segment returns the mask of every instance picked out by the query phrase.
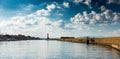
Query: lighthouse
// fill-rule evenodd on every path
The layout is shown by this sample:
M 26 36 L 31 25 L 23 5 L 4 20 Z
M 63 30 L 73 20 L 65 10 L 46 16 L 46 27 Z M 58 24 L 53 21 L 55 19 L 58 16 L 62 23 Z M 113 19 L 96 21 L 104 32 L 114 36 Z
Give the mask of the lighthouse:
M 47 33 L 47 40 L 49 40 L 49 33 Z

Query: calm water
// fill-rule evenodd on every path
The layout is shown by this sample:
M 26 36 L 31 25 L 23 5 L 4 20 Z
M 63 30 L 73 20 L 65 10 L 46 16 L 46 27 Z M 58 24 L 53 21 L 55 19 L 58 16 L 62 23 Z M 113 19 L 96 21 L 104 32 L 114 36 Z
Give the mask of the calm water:
M 80 43 L 63 42 L 59 41 L 54 41 L 38 40 L 29 40 L 27 41 L 18 41 L 4 42 L 0 42 L 0 59 L 120 59 L 120 52 L 112 48 L 99 45 L 88 45 Z

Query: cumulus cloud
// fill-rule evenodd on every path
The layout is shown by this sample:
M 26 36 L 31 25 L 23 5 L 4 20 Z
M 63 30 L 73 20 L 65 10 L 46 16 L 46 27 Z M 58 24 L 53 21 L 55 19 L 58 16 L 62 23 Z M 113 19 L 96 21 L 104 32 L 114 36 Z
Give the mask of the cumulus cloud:
M 108 4 L 112 3 L 116 4 L 120 4 L 120 0 L 108 0 L 107 4 L 108 2 Z
M 43 9 L 37 10 L 36 12 L 23 16 L 25 15 L 20 15 L 12 17 L 8 20 L 4 20 L 0 22 L 0 26 L 1 30 L 2 33 L 13 34 L 21 34 L 35 36 L 42 37 L 46 37 L 46 33 L 50 33 L 53 34 L 55 31 L 55 33 L 59 33 L 60 36 L 60 31 L 64 31 L 62 29 L 63 26 L 64 28 L 64 22 L 63 20 L 59 20 L 53 21 L 47 17 L 48 15 L 49 17 L 50 13 L 55 7 L 52 3 L 51 5 L 47 6 L 47 10 Z M 55 35 L 51 35 L 53 36 L 51 37 L 55 37 Z
M 83 2 L 91 8 L 91 2 L 93 1 L 89 0 L 85 0 L 85 2 Z
M 120 13 L 116 15 L 116 12 L 115 15 L 113 19 L 115 21 L 116 21 L 120 20 Z
M 56 8 L 61 9 L 61 7 L 57 8 L 59 7 L 55 4 L 51 4 L 46 6 L 47 9 L 42 9 L 38 10 L 33 13 L 26 15 L 21 15 L 12 17 L 8 20 L 4 20 L 0 22 L 0 26 L 1 30 L 0 31 L 4 33 L 11 34 L 21 34 L 34 36 L 43 37 L 45 38 L 46 37 L 46 33 L 50 33 L 50 37 L 54 37 L 67 36 L 73 36 L 77 37 L 82 36 L 88 36 L 93 34 L 90 34 L 94 32 L 92 32 L 90 33 L 90 30 L 95 30 L 91 28 L 93 27 L 89 27 L 88 25 L 95 25 L 97 24 L 101 26 L 107 26 L 111 24 L 113 25 L 118 23 L 116 22 L 120 20 L 120 13 L 117 13 L 110 10 L 108 10 L 103 6 L 101 6 L 101 10 L 104 12 L 100 13 L 96 13 L 95 11 L 91 11 L 91 13 L 86 13 L 88 12 L 84 11 L 83 14 L 77 13 L 79 14 L 77 14 L 73 17 L 70 19 L 72 23 L 66 23 L 65 20 L 57 19 L 58 20 L 53 20 L 48 17 L 50 16 L 52 11 Z M 80 1 L 81 0 L 76 0 L 76 2 L 82 2 L 84 3 L 85 1 L 86 5 L 89 5 L 91 2 L 91 0 L 90 1 L 86 0 L 83 2 L 82 0 Z M 64 7 L 69 7 L 69 3 L 65 2 L 64 4 L 63 2 Z M 54 15 L 63 16 L 63 14 L 61 13 L 57 13 Z M 98 30 L 98 32 L 100 32 L 103 30 Z M 29 6 L 28 7 L 29 9 Z
M 105 11 L 106 10 L 105 6 L 102 6 L 100 7 L 101 11 Z
M 78 24 L 93 24 L 106 25 L 112 24 L 120 20 L 120 13 L 112 12 L 111 10 L 107 10 L 102 13 L 97 13 L 93 11 L 90 13 L 89 14 L 85 11 L 84 10 L 83 14 L 82 16 L 80 13 L 77 14 L 73 17 L 71 19 L 72 22 Z
M 68 8 L 69 6 L 69 2 L 64 2 L 63 5 L 64 7 Z
M 0 24 L 1 31 L 2 33 L 13 34 L 17 34 L 15 35 L 20 34 L 33 36 L 40 37 L 44 37 L 44 38 L 46 37 L 46 33 L 49 33 L 50 35 L 50 37 L 55 37 L 68 36 L 72 36 L 79 37 L 78 33 L 79 34 L 81 34 L 80 30 L 85 30 L 89 28 L 87 27 L 84 26 L 84 28 L 82 25 L 70 24 L 72 23 L 66 24 L 64 20 L 59 20 L 53 21 L 50 19 L 46 17 L 40 16 L 42 17 L 38 17 L 35 15 L 31 16 L 33 15 L 29 16 L 29 15 L 26 16 L 18 16 L 12 17 L 9 21 L 5 21 L 5 20 L 0 22 L 1 26 Z M 86 34 L 85 32 L 84 35 Z M 73 30 L 70 30 L 71 29 Z
M 74 0 L 75 3 L 79 3 L 84 1 L 83 0 Z
M 91 5 L 92 0 L 73 0 L 73 2 L 79 4 L 77 3 L 82 3 L 90 7 L 91 8 L 92 8 Z
M 62 27 L 60 28 L 64 27 L 65 23 L 63 20 L 59 20 L 57 21 L 52 23 L 51 25 L 55 27 Z
M 62 27 L 63 26 L 65 25 L 63 23 L 65 22 L 62 20 L 51 21 L 51 20 L 47 18 L 42 16 L 40 17 L 33 15 L 35 16 L 28 17 L 30 16 L 17 16 L 13 17 L 8 21 L 4 21 L 0 22 L 1 26 L 0 24 L 1 31 L 4 33 L 13 34 L 21 34 L 35 36 L 39 36 L 35 34 L 37 33 L 40 34 L 45 34 L 40 36 L 43 37 L 41 36 L 45 37 L 46 34 L 44 33 L 53 33 L 51 31 L 55 30 L 55 32 L 58 32 L 56 30 L 60 30 Z
M 0 26 L 1 30 L 0 30 L 2 33 L 13 34 L 17 34 L 15 35 L 20 34 L 33 36 L 40 37 L 44 37 L 44 38 L 46 37 L 46 33 L 49 33 L 50 35 L 50 37 L 55 37 L 68 36 L 72 36 L 79 37 L 78 33 L 79 34 L 81 34 L 80 30 L 86 30 L 90 28 L 88 27 L 84 25 L 84 26 L 80 24 L 79 25 L 77 24 L 69 23 L 65 23 L 65 21 L 60 19 L 61 20 L 54 20 L 54 21 L 45 16 L 44 13 L 45 11 L 45 15 L 46 13 L 47 10 L 42 11 L 44 10 L 42 8 L 41 10 L 37 10 L 36 12 L 29 14 L 25 16 L 24 15 L 11 17 L 9 20 L 4 20 L 0 22 Z M 86 33 L 85 33 L 81 35 L 86 35 Z M 47 13 L 51 13 L 49 12 L 47 12 Z M 49 16 L 48 14 L 47 16 Z
M 37 16 L 49 16 L 50 15 L 49 10 L 50 9 L 46 10 L 42 9 L 43 10 L 38 10 L 36 13 Z
M 64 25 L 66 26 L 63 28 L 67 29 L 72 30 L 76 29 L 74 30 L 80 30 L 78 31 L 83 30 L 88 30 L 93 29 L 84 24 L 77 24 L 69 23 Z
M 56 8 L 56 5 L 54 4 L 50 4 L 52 5 L 49 5 L 45 8 L 49 9 L 47 10 L 50 11 Z

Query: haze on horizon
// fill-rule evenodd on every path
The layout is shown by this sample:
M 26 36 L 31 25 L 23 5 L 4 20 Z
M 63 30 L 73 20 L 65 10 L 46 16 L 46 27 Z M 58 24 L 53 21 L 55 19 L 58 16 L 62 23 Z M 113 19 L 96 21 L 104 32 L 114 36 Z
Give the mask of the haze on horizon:
M 120 0 L 0 0 L 0 33 L 3 34 L 11 34 L 15 35 L 19 34 L 28 35 L 32 36 L 45 38 L 48 32 L 51 35 L 49 36 L 55 38 L 63 36 L 81 37 L 88 36 L 103 37 L 120 36 Z

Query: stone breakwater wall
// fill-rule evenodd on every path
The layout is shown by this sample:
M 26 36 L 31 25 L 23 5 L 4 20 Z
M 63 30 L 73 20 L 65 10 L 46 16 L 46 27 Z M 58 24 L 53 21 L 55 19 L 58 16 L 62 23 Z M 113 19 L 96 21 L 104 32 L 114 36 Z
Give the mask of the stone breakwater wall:
M 94 42 L 90 39 L 85 38 L 81 38 L 67 39 L 58 39 L 61 41 L 76 42 L 79 43 L 87 43 L 87 40 L 89 40 L 89 44 L 100 44 L 110 46 L 119 50 L 120 50 L 120 37 L 111 37 L 109 38 L 96 38 L 95 37 Z
M 100 44 L 107 45 L 117 49 L 120 50 L 120 37 L 115 37 L 111 38 L 100 38 L 96 39 L 96 42 L 94 43 Z

